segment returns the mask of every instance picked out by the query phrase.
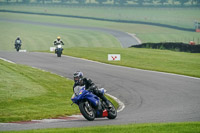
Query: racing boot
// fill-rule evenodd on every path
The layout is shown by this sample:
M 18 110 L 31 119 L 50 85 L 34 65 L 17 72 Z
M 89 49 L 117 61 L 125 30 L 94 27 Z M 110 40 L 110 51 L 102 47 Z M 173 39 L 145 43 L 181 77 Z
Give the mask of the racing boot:
M 106 103 L 106 104 L 110 110 L 112 107 L 111 103 L 107 100 Z
M 113 107 L 112 106 L 110 102 L 108 100 L 104 95 L 100 95 L 102 96 L 100 97 L 106 104 L 109 109 Z

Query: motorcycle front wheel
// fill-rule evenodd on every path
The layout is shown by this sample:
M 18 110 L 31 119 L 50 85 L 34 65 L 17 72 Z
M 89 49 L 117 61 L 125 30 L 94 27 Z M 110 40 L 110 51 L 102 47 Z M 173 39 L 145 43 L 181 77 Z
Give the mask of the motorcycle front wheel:
M 59 52 L 57 52 L 57 57 L 61 57 L 61 53 Z
M 95 114 L 94 110 L 90 104 L 86 101 L 87 102 L 83 102 L 79 104 L 79 108 L 82 115 L 89 121 L 93 121 L 95 118 Z
M 17 52 L 19 52 L 20 46 L 17 46 L 16 49 Z

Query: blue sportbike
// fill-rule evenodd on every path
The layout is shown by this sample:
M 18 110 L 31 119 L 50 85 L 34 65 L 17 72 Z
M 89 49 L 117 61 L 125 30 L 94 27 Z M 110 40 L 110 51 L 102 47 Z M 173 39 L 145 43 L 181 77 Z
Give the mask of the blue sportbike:
M 111 107 L 108 107 L 106 103 L 104 101 L 100 100 L 100 98 L 93 94 L 90 90 L 86 90 L 85 87 L 86 86 L 76 86 L 74 89 L 74 93 L 71 98 L 72 102 L 78 105 L 81 113 L 87 120 L 92 121 L 96 118 L 99 118 L 106 117 L 110 119 L 115 119 L 117 116 L 117 112 L 115 108 L 111 102 L 109 101 L 111 105 Z M 101 88 L 101 91 L 104 95 L 104 90 L 105 89 Z

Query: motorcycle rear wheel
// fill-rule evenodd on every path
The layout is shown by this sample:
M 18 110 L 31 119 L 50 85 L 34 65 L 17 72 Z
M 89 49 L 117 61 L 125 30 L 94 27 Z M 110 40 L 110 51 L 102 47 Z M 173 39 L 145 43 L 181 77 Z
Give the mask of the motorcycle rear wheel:
M 79 108 L 82 115 L 89 121 L 93 121 L 95 118 L 95 114 L 94 110 L 88 102 L 86 101 L 87 102 L 83 102 L 79 104 Z
M 115 119 L 117 116 L 117 112 L 113 104 L 109 101 L 112 106 L 113 107 L 108 110 L 108 114 L 107 118 L 111 119 Z

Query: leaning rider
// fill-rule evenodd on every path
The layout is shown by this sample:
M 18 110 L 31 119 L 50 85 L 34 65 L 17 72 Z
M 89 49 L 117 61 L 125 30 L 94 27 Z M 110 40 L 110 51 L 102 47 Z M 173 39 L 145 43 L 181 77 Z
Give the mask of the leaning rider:
M 83 77 L 83 73 L 79 71 L 78 71 L 74 73 L 74 83 L 75 81 L 73 88 L 73 92 L 74 90 L 74 88 L 77 86 L 81 86 L 85 85 L 86 90 L 90 90 L 91 92 L 99 97 L 106 103 L 109 108 L 113 107 L 112 106 L 105 96 L 104 95 L 97 87 L 92 81 L 91 79 L 85 78 Z
M 58 36 L 56 40 L 54 42 L 54 46 L 58 47 L 56 46 L 59 45 L 61 45 L 59 44 L 64 45 L 63 41 L 62 41 L 60 36 Z M 55 48 L 55 52 L 56 54 L 56 50 Z

